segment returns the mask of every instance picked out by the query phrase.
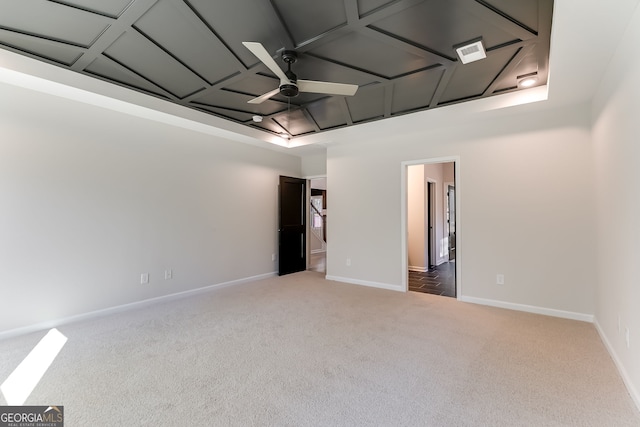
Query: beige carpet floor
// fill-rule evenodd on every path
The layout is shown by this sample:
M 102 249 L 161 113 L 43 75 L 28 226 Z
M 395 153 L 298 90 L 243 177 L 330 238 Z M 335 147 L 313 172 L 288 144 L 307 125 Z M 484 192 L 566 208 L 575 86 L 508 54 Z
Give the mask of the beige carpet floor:
M 416 293 L 402 293 L 325 281 L 320 273 L 306 272 L 240 285 L 142 309 L 62 326 L 58 328 L 69 340 L 26 404 L 31 405 L 64 405 L 67 426 L 527 426 L 640 426 L 640 416 L 596 331 L 591 324 L 458 302 L 454 299 Z M 0 341 L 0 382 L 5 379 L 45 332 Z

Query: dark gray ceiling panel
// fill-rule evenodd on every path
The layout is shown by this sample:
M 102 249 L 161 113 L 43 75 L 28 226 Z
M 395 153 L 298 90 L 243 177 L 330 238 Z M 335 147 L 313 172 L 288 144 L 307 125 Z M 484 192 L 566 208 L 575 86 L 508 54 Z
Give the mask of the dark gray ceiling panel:
M 278 13 L 282 17 L 284 25 L 293 38 L 297 45 L 317 37 L 338 27 L 345 25 L 347 20 L 344 0 L 303 1 L 295 0 L 273 0 Z
M 315 131 L 315 125 L 311 119 L 305 115 L 302 110 L 292 110 L 290 111 L 286 111 L 273 117 L 273 120 L 285 129 L 291 136 L 297 136 L 310 133 Z
M 392 4 L 390 3 L 395 3 L 395 0 L 357 0 L 359 15 L 362 16 L 370 13 L 380 8 L 385 5 Z
M 11 7 L 0 7 L 0 47 L 55 65 L 258 129 L 279 134 L 285 127 L 291 135 L 303 135 L 431 108 L 517 90 L 517 76 L 538 72 L 538 86 L 547 83 L 553 0 L 329 0 L 318 2 L 295 0 L 243 0 L 223 1 L 199 0 L 0 0 Z M 259 42 L 281 70 L 288 69 L 281 56 L 284 50 L 294 50 L 298 60 L 290 66 L 299 79 L 358 85 L 354 96 L 301 93 L 293 98 L 277 93 L 260 104 L 248 104 L 249 100 L 278 89 L 281 80 L 242 42 Z M 453 46 L 479 37 L 485 42 L 488 58 L 465 65 L 460 63 Z M 253 115 L 264 116 L 260 125 L 250 120 Z
M 419 56 L 380 41 L 374 40 L 356 32 L 349 34 L 311 50 L 312 54 L 354 67 L 368 71 L 387 78 L 391 78 L 438 64 L 436 57 L 427 54 L 428 59 L 423 56 Z M 374 56 L 371 52 L 375 52 Z
M 490 0 L 488 1 L 481 1 L 481 3 L 485 3 L 489 6 L 504 13 L 520 23 L 535 31 L 538 31 L 538 18 L 539 0 L 521 0 L 517 1 L 509 0 Z
M 103 0 L 55 0 L 61 3 L 71 5 L 85 10 L 92 11 L 112 17 L 116 18 L 116 17 L 120 16 L 125 9 L 131 2 L 131 0 L 111 0 L 107 1 Z
M 0 37 L 1 43 L 8 47 L 31 54 L 37 57 L 44 58 L 68 66 L 72 65 L 82 54 L 84 50 L 75 46 L 23 34 L 0 29 Z
M 194 15 L 186 15 L 177 8 L 173 0 L 159 0 L 149 11 L 136 22 L 135 26 L 148 37 L 161 46 L 187 66 L 211 84 L 230 76 L 240 71 L 238 67 L 234 62 L 234 58 L 209 29 Z M 191 14 L 191 9 L 183 7 L 181 11 Z
M 442 67 L 417 73 L 410 75 L 398 80 L 394 85 L 394 90 L 392 104 L 392 114 L 397 114 L 425 108 L 430 104 L 444 71 Z
M 204 83 L 196 75 L 187 71 L 185 67 L 155 45 L 134 31 L 130 31 L 124 34 L 105 50 L 105 54 L 178 97 L 182 98 L 204 88 Z
M 242 45 L 242 41 L 254 41 L 262 43 L 267 50 L 275 55 L 276 51 L 285 47 L 292 47 L 285 32 L 281 29 L 277 15 L 271 6 L 269 0 L 244 0 L 222 1 L 200 0 L 187 0 L 185 1 L 225 43 L 228 49 L 239 58 L 247 67 L 259 63 L 256 57 Z
M 41 0 L 31 0 L 29 1 L 14 1 L 0 13 L 0 27 L 46 38 L 65 42 L 85 47 L 89 46 L 107 27 L 111 21 L 107 18 L 52 2 Z
M 306 107 L 313 119 L 321 129 L 329 129 L 335 127 L 346 125 L 348 122 L 343 105 L 344 107 L 344 102 L 342 98 L 333 97 L 329 97 Z
M 491 53 L 486 59 L 457 67 L 449 83 L 440 100 L 440 104 L 464 99 L 472 97 L 481 96 L 498 74 L 514 56 L 517 50 L 513 48 L 511 49 L 504 49 L 499 52 Z
M 453 46 L 482 36 L 486 47 L 501 45 L 516 39 L 513 35 L 501 28 L 478 18 L 467 10 L 457 7 L 454 2 L 434 0 L 430 0 L 408 9 L 400 13 L 375 23 L 372 26 L 422 46 L 426 47 L 452 58 L 457 58 Z M 434 2 L 439 6 L 434 8 Z
M 380 118 L 384 117 L 385 111 L 385 88 L 381 85 L 374 85 L 360 89 L 355 97 L 346 98 L 346 100 L 350 114 L 354 123 Z
M 167 94 L 158 87 L 154 85 L 150 82 L 117 63 L 104 57 L 98 57 L 84 70 L 89 73 L 107 80 L 116 82 L 143 92 L 146 92 L 167 98 Z

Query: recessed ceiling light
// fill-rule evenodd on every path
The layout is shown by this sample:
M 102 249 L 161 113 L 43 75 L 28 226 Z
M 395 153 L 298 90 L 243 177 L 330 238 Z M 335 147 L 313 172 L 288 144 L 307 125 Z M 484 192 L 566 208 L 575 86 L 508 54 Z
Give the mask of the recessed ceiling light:
M 486 52 L 483 45 L 481 38 L 479 38 L 465 43 L 461 45 L 454 46 L 454 50 L 455 49 L 462 63 L 465 64 L 476 61 L 486 58 Z
M 254 115 L 252 118 L 254 122 L 258 123 L 262 122 L 263 118 L 262 116 L 258 115 Z
M 526 88 L 531 87 L 537 84 L 538 82 L 538 78 L 537 73 L 533 73 L 533 74 L 524 75 L 520 76 L 517 77 L 518 85 L 518 87 L 522 88 Z

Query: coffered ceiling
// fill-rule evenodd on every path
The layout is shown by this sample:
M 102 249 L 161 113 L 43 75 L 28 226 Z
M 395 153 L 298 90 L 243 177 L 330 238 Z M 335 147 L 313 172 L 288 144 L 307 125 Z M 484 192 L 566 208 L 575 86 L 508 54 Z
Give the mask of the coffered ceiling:
M 200 0 L 0 0 L 0 46 L 5 49 L 274 134 L 285 134 L 295 137 L 519 90 L 518 76 L 535 75 L 539 86 L 547 83 L 553 0 L 244 0 L 222 1 Z M 250 100 L 278 87 L 280 80 L 243 45 L 245 41 L 260 42 L 282 68 L 287 69 L 280 56 L 283 50 L 296 50 L 299 59 L 292 67 L 300 79 L 356 84 L 360 87 L 354 96 L 330 96 L 312 93 L 302 93 L 291 99 L 279 94 L 260 104 L 248 104 Z M 463 65 L 453 47 L 482 39 L 487 58 Z M 259 123 L 252 119 L 257 115 L 263 118 Z

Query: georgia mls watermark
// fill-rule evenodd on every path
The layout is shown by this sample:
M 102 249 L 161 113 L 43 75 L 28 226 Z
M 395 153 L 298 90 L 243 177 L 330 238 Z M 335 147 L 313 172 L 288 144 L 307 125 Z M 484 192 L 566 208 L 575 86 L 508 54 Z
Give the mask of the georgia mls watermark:
M 0 406 L 0 427 L 64 427 L 64 406 Z

